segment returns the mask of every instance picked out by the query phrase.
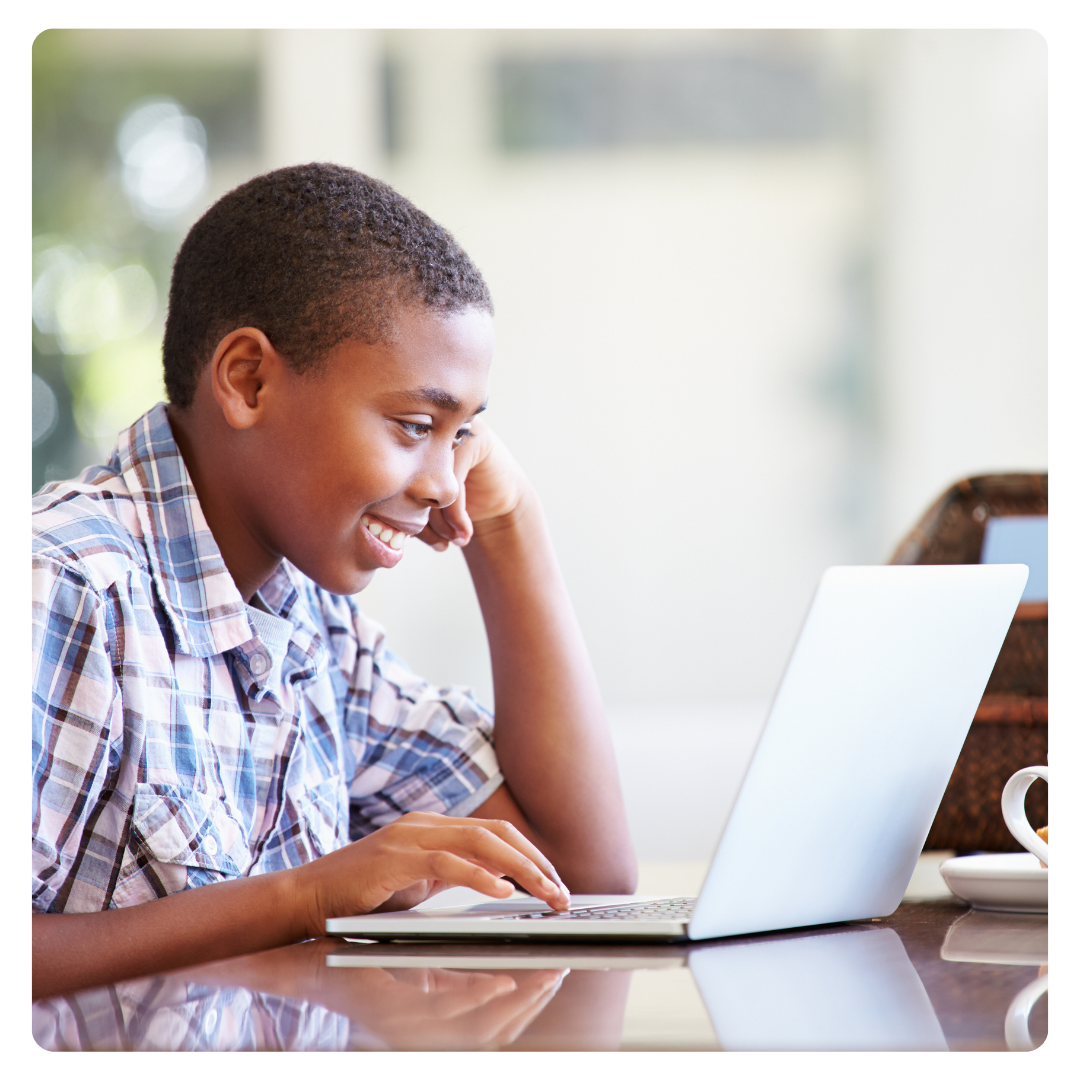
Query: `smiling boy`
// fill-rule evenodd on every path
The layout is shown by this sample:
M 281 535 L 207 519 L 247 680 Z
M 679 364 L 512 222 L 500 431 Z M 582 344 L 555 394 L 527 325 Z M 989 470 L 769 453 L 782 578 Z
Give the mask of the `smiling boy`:
M 34 503 L 33 893 L 35 997 L 319 936 L 328 917 L 412 906 L 448 885 L 466 885 L 498 898 L 512 894 L 512 880 L 555 907 L 566 907 L 569 892 L 632 892 L 635 867 L 600 696 L 534 491 L 503 445 L 481 419 L 493 349 L 491 300 L 480 274 L 450 235 L 384 184 L 342 167 L 310 164 L 260 176 L 223 197 L 191 230 L 175 262 L 164 345 L 168 407 L 158 405 L 122 434 L 110 462 L 39 492 Z M 437 547 L 462 546 L 488 631 L 495 690 L 495 720 L 465 690 L 433 688 L 398 662 L 354 599 L 379 569 L 395 566 L 410 536 Z

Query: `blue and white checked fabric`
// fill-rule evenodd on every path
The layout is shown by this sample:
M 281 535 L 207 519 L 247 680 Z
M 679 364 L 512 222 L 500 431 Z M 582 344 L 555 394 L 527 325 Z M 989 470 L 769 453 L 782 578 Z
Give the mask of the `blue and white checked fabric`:
M 246 605 L 219 554 L 169 426 L 165 406 L 158 404 L 122 434 L 108 464 L 88 468 L 76 480 L 49 484 L 33 498 L 33 911 L 84 912 L 131 905 L 210 882 L 300 865 L 414 810 L 467 816 L 502 783 L 494 748 L 492 717 L 464 688 L 433 688 L 410 671 L 385 646 L 382 629 L 363 615 L 353 598 L 329 594 L 286 562 Z
M 175 976 L 166 975 L 124 982 L 32 1003 L 32 1035 L 39 1046 L 50 1051 L 341 1051 L 352 1049 L 392 1049 L 384 1042 L 325 1006 L 241 987 L 209 987 Z

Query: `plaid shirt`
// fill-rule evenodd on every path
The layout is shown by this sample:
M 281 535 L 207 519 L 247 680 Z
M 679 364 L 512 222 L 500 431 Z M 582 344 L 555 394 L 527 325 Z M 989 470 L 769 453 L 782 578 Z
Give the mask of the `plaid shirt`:
M 362 614 L 353 598 L 329 594 L 286 562 L 245 605 L 212 537 L 160 403 L 122 434 L 108 465 L 87 468 L 76 481 L 48 484 L 34 499 L 33 586 L 33 910 L 47 912 L 85 912 L 135 904 L 199 885 L 304 864 L 415 809 L 467 816 L 502 783 L 493 744 L 493 719 L 465 689 L 435 689 L 411 673 L 385 646 L 382 630 Z

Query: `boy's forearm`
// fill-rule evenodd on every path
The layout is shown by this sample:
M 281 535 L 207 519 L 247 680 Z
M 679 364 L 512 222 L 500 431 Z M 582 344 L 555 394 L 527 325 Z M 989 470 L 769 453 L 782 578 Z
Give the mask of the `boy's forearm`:
M 140 905 L 85 914 L 34 914 L 33 919 L 33 994 L 39 997 L 264 950 L 324 934 L 327 918 L 410 907 L 447 887 L 465 886 L 502 899 L 513 893 L 507 877 L 555 908 L 566 909 L 570 899 L 548 857 L 506 820 L 479 823 L 417 810 L 351 843 L 294 868 L 194 888 Z
M 636 884 L 636 865 L 625 816 L 612 745 L 599 689 L 557 561 L 538 498 L 530 489 L 512 517 L 479 523 L 465 552 L 487 628 L 495 688 L 496 744 L 506 783 L 539 840 L 572 892 L 631 892 Z
M 287 944 L 311 936 L 305 908 L 297 893 L 291 870 L 204 886 L 139 905 L 85 914 L 33 914 L 33 995 L 35 999 Z

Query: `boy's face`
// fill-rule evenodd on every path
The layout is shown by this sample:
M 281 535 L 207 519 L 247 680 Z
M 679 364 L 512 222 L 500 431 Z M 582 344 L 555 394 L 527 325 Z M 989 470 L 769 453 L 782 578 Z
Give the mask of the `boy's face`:
M 453 472 L 455 448 L 466 438 L 471 419 L 484 407 L 493 348 L 493 319 L 485 312 L 473 309 L 446 317 L 413 307 L 398 314 L 394 344 L 370 345 L 348 340 L 336 347 L 316 374 L 299 374 L 281 367 L 276 386 L 269 386 L 263 423 L 258 424 L 257 467 L 247 487 L 251 497 L 245 516 L 264 547 L 283 556 L 327 590 L 343 595 L 364 589 L 379 567 L 392 567 L 402 558 L 404 540 L 424 529 L 430 510 L 454 502 L 459 488 Z

